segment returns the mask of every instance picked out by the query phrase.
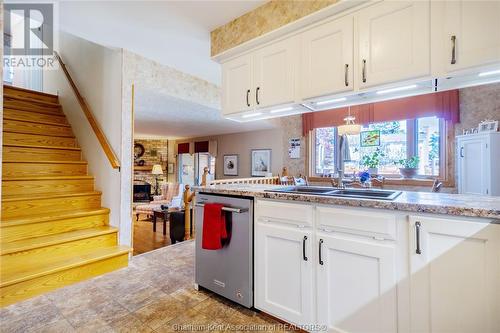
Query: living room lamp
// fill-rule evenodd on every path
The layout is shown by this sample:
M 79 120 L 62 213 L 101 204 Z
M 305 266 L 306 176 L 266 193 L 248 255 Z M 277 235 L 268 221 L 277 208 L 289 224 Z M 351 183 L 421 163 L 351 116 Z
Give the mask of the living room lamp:
M 156 184 L 155 185 L 155 195 L 159 195 L 158 191 L 159 189 L 158 182 L 158 178 L 159 176 L 164 174 L 163 171 L 162 166 L 158 164 L 154 165 L 153 164 L 152 173 L 155 177 Z

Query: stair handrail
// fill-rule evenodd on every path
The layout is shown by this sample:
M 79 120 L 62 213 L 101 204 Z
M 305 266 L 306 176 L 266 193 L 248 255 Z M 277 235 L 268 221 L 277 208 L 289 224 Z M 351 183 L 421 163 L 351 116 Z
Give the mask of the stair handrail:
M 59 54 L 54 50 L 55 57 L 58 61 L 68 81 L 71 86 L 74 93 L 75 94 L 80 105 L 101 146 L 111 165 L 115 169 L 120 169 L 120 162 L 117 156 L 113 150 L 103 131 L 96 120 L 90 107 L 84 98 L 79 91 L 68 70 L 65 64 Z

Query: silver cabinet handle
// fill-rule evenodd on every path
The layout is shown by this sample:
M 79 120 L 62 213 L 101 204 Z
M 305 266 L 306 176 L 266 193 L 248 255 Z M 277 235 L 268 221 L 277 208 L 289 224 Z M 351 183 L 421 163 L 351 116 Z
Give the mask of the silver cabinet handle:
M 303 260 L 305 261 L 309 260 L 308 259 L 305 252 L 306 250 L 306 242 L 308 238 L 307 236 L 304 236 L 303 239 L 302 247 L 303 251 Z
M 323 241 L 321 238 L 319 241 L 319 264 L 321 265 L 325 264 L 324 263 L 322 259 L 322 247 Z
M 259 99 L 259 93 L 260 87 L 257 87 L 256 90 L 256 102 L 258 106 L 260 104 Z
M 456 37 L 457 36 L 453 35 L 451 37 L 452 46 L 451 63 L 452 64 L 456 64 Z
M 460 150 L 460 157 L 464 158 L 462 157 L 464 157 L 463 151 L 464 153 L 464 147 L 461 147 Z
M 344 81 L 346 87 L 349 86 L 348 77 L 348 71 L 349 65 L 347 64 L 345 64 L 345 75 L 344 79 L 345 83 Z
M 362 82 L 365 83 L 366 81 L 366 59 L 363 59 L 362 62 L 363 63 L 362 68 Z
M 248 89 L 246 95 L 246 103 L 249 108 L 250 106 L 249 99 L 250 89 Z
M 420 241 L 420 232 L 421 224 L 418 220 L 417 222 L 415 222 L 416 241 L 416 254 L 421 254 Z

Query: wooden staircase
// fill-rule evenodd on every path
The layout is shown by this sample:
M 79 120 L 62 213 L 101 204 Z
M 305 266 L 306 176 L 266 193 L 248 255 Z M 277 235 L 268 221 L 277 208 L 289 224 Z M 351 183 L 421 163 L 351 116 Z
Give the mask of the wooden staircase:
M 81 152 L 56 96 L 14 87 L 4 86 L 2 185 L 0 236 L 0 306 L 5 306 L 57 288 L 126 266 L 128 262 L 129 248 L 117 245 L 117 229 L 109 226 L 109 209 L 101 207 L 101 192 L 94 190 L 94 177 L 87 175 L 87 162 L 81 160 Z

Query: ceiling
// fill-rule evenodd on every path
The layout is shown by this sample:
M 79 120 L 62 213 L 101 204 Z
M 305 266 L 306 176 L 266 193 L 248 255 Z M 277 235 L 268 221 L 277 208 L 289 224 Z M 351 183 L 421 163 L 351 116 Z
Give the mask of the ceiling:
M 77 1 L 61 0 L 59 4 L 60 22 L 61 29 L 80 37 L 105 46 L 124 48 L 145 57 L 216 84 L 220 85 L 221 75 L 220 66 L 210 59 L 210 31 L 222 25 L 263 4 L 265 0 L 188 1 Z
M 221 66 L 210 59 L 210 31 L 263 4 L 265 0 L 188 1 L 83 1 L 61 0 L 59 6 L 61 29 L 72 34 L 105 46 L 123 48 L 149 59 L 220 86 L 221 76 Z M 135 117 L 135 136 L 140 137 L 159 137 L 173 139 L 204 136 L 273 128 L 275 121 L 259 121 L 242 124 L 222 118 L 221 111 L 167 95 L 146 87 L 136 90 Z
M 222 134 L 275 128 L 277 123 L 277 119 L 271 120 L 265 120 L 243 123 L 239 123 L 222 118 L 221 111 L 181 99 L 173 97 L 151 90 L 137 89 L 135 95 L 135 136 L 139 138 L 158 138 L 177 139 L 208 136 Z

